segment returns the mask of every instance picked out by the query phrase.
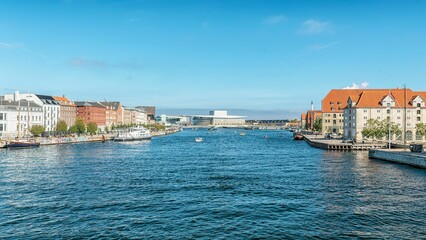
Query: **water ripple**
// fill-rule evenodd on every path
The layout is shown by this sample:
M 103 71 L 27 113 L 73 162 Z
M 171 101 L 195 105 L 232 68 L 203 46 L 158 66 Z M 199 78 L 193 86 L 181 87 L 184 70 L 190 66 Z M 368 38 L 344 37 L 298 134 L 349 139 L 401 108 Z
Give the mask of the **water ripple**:
M 249 238 L 268 239 L 353 239 L 418 239 L 426 236 L 426 212 L 425 204 L 426 174 L 424 170 L 367 159 L 366 152 L 328 152 L 308 147 L 305 143 L 291 140 L 290 134 L 277 131 L 247 131 L 247 135 L 243 137 L 230 130 L 206 131 L 187 131 L 166 137 L 156 138 L 150 142 L 74 144 L 16 151 L 0 150 L 0 238 L 21 239 L 194 239 L 245 239 Z M 201 143 L 195 143 L 194 138 L 200 136 L 206 140 Z

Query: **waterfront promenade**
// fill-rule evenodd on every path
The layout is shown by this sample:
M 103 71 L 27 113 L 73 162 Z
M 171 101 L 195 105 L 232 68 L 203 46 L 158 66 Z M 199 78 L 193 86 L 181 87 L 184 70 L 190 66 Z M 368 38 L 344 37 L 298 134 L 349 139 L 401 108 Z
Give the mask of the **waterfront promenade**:
M 53 145 L 69 144 L 82 143 L 109 141 L 113 140 L 116 135 L 115 133 L 110 133 L 108 134 L 99 134 L 91 136 L 92 135 L 83 135 L 79 136 L 75 135 L 73 136 L 59 137 L 38 137 L 34 138 L 35 141 L 40 143 L 40 146 Z M 156 137 L 163 136 L 175 133 L 179 131 L 178 129 L 171 129 L 173 130 L 159 131 L 155 131 L 151 132 L 152 137 Z M 4 147 L 8 141 L 14 141 L 12 140 L 4 140 L 0 142 L 0 148 L 4 148 Z

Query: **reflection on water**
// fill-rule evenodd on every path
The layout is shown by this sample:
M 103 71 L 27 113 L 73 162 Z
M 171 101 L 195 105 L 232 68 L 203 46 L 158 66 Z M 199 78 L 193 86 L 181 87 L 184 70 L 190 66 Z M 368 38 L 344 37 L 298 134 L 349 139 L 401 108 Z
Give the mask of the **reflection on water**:
M 237 132 L 222 129 L 215 131 L 188 131 L 143 142 L 121 143 L 113 142 L 51 146 L 16 151 L 0 150 L 0 238 L 5 237 L 24 239 L 33 238 L 193 238 L 327 238 L 419 238 L 425 235 L 426 212 L 425 207 L 426 174 L 424 170 L 368 159 L 366 152 L 332 152 L 311 148 L 303 142 L 293 141 L 289 133 L 277 131 L 247 131 L 244 137 Z M 195 144 L 194 137 L 203 137 L 204 142 Z

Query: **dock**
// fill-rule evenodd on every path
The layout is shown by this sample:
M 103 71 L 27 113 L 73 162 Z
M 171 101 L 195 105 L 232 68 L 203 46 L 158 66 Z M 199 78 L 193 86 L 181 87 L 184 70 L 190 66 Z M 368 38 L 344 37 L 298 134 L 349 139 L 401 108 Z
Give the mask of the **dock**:
M 405 150 L 395 149 L 386 150 L 370 149 L 369 152 L 369 158 L 382 160 L 395 163 L 404 164 L 420 168 L 426 169 L 426 154 L 425 152 L 419 153 L 410 152 L 409 150 Z
M 312 147 L 328 150 L 346 151 L 357 150 L 366 151 L 370 149 L 383 149 L 387 147 L 387 144 L 383 143 L 346 143 L 341 140 L 343 139 L 327 139 L 322 137 L 318 137 L 315 135 L 304 135 L 304 140 L 305 138 L 306 143 Z

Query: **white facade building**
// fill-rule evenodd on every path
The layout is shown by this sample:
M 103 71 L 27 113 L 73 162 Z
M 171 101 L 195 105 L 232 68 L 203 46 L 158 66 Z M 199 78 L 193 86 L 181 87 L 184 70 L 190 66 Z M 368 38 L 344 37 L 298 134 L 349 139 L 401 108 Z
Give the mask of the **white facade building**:
M 23 100 L 19 101 L 5 100 L 0 100 L 0 139 L 12 139 L 17 137 L 19 132 L 20 137 L 22 137 L 30 135 L 30 130 L 32 126 L 37 125 L 43 125 L 43 113 L 42 106 L 38 105 L 33 102 Z
M 146 112 L 140 109 L 131 109 L 127 108 L 125 109 L 124 110 L 124 124 L 130 125 L 137 124 L 135 125 L 140 125 L 147 124 L 148 122 L 148 117 Z
M 344 137 L 358 141 L 365 140 L 362 134 L 362 130 L 366 127 L 368 119 L 374 119 L 379 121 L 386 120 L 397 125 L 402 132 L 405 124 L 405 140 L 408 142 L 424 140 L 424 136 L 422 136 L 416 132 L 416 123 L 426 123 L 426 92 L 414 92 L 409 89 L 393 89 L 391 90 L 370 90 L 362 92 L 359 96 L 350 96 L 348 99 L 348 104 L 344 111 Z M 403 141 L 404 134 L 396 135 L 391 135 L 391 140 L 396 141 Z M 407 117 L 404 122 L 404 115 Z
M 210 111 L 210 115 L 198 115 L 192 116 L 192 124 L 195 125 L 205 125 L 224 126 L 238 126 L 245 125 L 245 116 L 242 116 L 228 115 L 227 111 L 219 110 L 213 110 L 215 111 Z
M 44 115 L 43 116 L 43 125 L 46 131 L 55 131 L 58 122 L 60 118 L 60 103 L 51 96 L 32 94 L 20 94 L 18 91 L 13 94 L 5 94 L 3 99 L 12 101 L 25 100 L 32 101 L 36 104 L 42 106 Z

